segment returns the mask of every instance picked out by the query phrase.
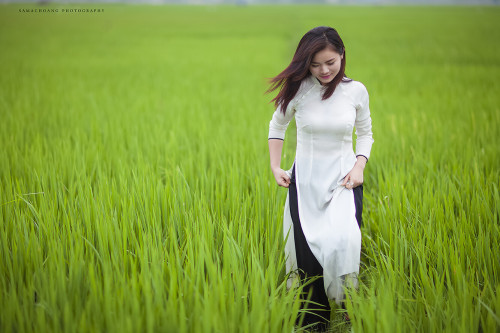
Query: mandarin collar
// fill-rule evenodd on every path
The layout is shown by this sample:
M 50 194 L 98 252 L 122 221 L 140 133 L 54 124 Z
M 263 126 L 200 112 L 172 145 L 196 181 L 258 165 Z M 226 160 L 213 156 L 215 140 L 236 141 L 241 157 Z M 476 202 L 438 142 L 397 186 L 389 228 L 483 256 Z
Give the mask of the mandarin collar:
M 323 86 L 316 77 L 315 77 L 311 74 L 309 77 L 309 78 L 313 83 L 314 85 L 319 87 L 323 87 Z

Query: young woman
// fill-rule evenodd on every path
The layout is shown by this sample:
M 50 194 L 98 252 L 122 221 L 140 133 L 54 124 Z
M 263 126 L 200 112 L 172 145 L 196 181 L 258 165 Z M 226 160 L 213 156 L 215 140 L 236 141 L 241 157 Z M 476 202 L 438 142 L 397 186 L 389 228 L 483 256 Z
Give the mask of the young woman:
M 297 276 L 302 280 L 314 277 L 313 282 L 305 286 L 303 307 L 308 309 L 303 318 L 303 325 L 316 325 L 316 329 L 326 330 L 330 315 L 329 298 L 341 305 L 345 297 L 344 286 L 357 286 L 357 275 L 359 271 L 361 244 L 360 226 L 362 222 L 363 171 L 368 160 L 373 141 L 368 92 L 364 85 L 345 76 L 346 53 L 343 42 L 336 30 L 329 27 L 317 27 L 306 33 L 300 41 L 290 64 L 285 70 L 271 80 L 270 92 L 280 88 L 278 95 L 272 100 L 277 108 L 269 125 L 269 145 L 271 168 L 278 185 L 289 188 L 284 213 L 284 232 L 286 241 L 287 269 L 290 274 L 289 288 Z M 286 128 L 294 115 L 297 129 L 297 143 L 295 160 L 291 169 L 287 171 L 280 168 L 281 155 Z M 353 150 L 352 133 L 356 127 L 356 154 Z M 310 303 L 305 300 L 310 292 Z

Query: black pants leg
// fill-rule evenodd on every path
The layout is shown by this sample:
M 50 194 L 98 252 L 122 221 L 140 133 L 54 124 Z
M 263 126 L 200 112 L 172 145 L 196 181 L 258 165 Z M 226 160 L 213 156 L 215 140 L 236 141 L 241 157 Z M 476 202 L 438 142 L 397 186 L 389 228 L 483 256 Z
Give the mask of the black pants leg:
M 361 184 L 353 189 L 355 205 L 356 213 L 356 217 L 359 228 L 360 227 L 362 226 L 362 217 L 363 203 L 362 204 L 363 197 L 363 185 Z
M 316 323 L 316 328 L 320 330 L 326 330 L 330 317 L 331 309 L 328 298 L 324 290 L 323 269 L 310 249 L 302 230 L 299 217 L 298 210 L 297 192 L 295 180 L 295 167 L 294 165 L 289 188 L 289 200 L 290 212 L 294 228 L 294 236 L 297 264 L 299 271 L 301 282 L 308 278 L 315 278 L 315 280 L 304 287 L 304 300 L 306 300 L 309 293 L 311 294 L 310 301 L 319 304 L 309 304 L 305 302 L 302 303 L 302 309 L 308 309 L 308 313 L 303 314 L 303 326 Z M 356 216 L 359 226 L 362 222 L 362 195 L 363 191 L 362 184 L 354 189 L 354 195 L 356 210 Z

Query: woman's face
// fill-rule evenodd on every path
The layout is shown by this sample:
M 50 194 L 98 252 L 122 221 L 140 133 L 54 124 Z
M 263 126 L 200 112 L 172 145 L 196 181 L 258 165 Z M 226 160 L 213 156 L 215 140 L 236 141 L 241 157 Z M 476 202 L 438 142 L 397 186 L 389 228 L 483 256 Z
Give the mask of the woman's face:
M 317 78 L 322 85 L 324 85 L 332 81 L 340 70 L 342 57 L 344 56 L 334 51 L 332 47 L 328 47 L 316 53 L 313 58 L 310 67 L 310 71 L 313 76 Z

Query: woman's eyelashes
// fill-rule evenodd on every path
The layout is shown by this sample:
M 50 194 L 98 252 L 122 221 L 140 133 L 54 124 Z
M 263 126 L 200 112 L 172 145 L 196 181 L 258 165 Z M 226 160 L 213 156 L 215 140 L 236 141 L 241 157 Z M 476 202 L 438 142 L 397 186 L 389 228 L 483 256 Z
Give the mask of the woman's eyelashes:
M 316 68 L 320 66 L 317 64 L 312 64 L 311 67 Z M 332 63 L 327 63 L 328 66 L 331 66 L 335 64 L 335 62 L 330 62 Z

